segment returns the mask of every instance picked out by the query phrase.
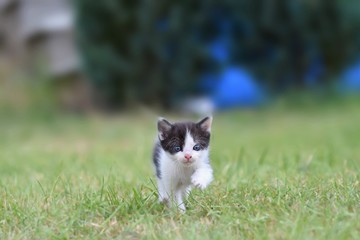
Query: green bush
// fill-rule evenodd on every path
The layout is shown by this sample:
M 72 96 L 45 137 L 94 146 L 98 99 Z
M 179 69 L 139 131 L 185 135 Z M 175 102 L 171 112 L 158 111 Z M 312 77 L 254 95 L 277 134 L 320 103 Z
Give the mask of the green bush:
M 189 0 L 179 1 L 166 1 L 114 0 L 98 1 L 76 0 L 77 14 L 78 43 L 82 54 L 85 72 L 96 87 L 105 104 L 116 107 L 138 102 L 170 106 L 185 97 L 199 92 L 198 83 L 202 74 L 206 72 L 214 73 L 231 64 L 239 64 L 253 73 L 267 89 L 277 91 L 290 88 L 303 88 L 307 86 L 307 79 L 312 77 L 319 83 L 325 83 L 359 53 L 359 5 L 356 1 L 324 0 L 313 1 L 293 0 L 258 0 L 196 1 Z M 220 37 L 226 39 L 229 56 L 226 61 L 218 61 L 212 57 L 209 44 Z

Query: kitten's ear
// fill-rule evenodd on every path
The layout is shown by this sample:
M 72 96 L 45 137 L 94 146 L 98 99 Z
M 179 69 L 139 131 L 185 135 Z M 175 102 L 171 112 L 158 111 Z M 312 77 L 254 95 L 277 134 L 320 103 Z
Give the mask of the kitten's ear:
M 211 132 L 209 131 L 211 131 L 212 119 L 214 119 L 210 116 L 209 116 L 207 117 L 206 117 L 198 122 L 197 124 L 205 131 Z
M 158 131 L 158 135 L 160 140 L 164 140 L 167 136 L 167 132 L 172 128 L 172 124 L 170 122 L 163 118 L 159 118 L 157 123 Z

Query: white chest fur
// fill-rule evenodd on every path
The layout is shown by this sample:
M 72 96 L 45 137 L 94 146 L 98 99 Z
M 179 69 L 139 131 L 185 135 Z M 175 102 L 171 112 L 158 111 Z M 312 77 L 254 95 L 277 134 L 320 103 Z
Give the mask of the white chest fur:
M 162 175 L 162 179 L 164 179 L 164 181 L 169 181 L 169 184 L 170 182 L 172 188 L 174 188 L 180 185 L 185 185 L 183 186 L 191 185 L 191 177 L 195 171 L 196 166 L 184 166 L 184 165 L 174 161 L 170 158 L 168 157 L 166 153 L 162 150 L 162 152 L 160 160 L 160 167 Z
M 185 211 L 185 206 L 183 201 L 187 196 L 191 190 L 192 187 L 197 187 L 201 189 L 205 189 L 210 183 L 213 179 L 212 169 L 207 158 L 208 158 L 208 154 L 205 154 L 203 158 L 204 158 L 190 166 L 185 166 L 171 159 L 165 151 L 161 149 L 159 158 L 159 162 L 161 174 L 161 178 L 158 178 L 159 201 L 165 202 L 171 205 L 173 203 L 177 204 L 180 210 Z

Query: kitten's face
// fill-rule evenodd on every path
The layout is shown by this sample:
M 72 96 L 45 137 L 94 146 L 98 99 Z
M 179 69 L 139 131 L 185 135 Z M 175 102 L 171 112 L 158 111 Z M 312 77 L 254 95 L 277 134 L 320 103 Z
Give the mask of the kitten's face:
M 207 156 L 210 138 L 210 131 L 211 127 L 212 119 L 211 117 L 207 117 L 202 120 L 196 123 L 192 122 L 187 122 L 171 123 L 164 119 L 159 119 L 158 124 L 158 131 L 160 143 L 162 147 L 169 156 L 175 161 L 185 165 L 189 166 L 203 158 Z

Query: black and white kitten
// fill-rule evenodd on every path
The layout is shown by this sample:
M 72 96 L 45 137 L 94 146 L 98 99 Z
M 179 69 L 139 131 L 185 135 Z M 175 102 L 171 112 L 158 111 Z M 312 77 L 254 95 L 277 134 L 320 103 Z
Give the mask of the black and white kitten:
M 158 185 L 159 201 L 167 204 L 170 206 L 174 203 L 178 206 L 180 210 L 185 211 L 185 206 L 184 201 L 191 190 L 193 186 L 201 189 L 205 189 L 213 179 L 213 171 L 209 159 L 209 153 L 210 133 L 212 121 L 212 117 L 207 117 L 196 123 L 194 122 L 180 122 L 172 123 L 162 118 L 159 119 L 157 124 L 158 130 L 158 140 L 154 149 L 153 161 L 156 171 L 157 181 Z

